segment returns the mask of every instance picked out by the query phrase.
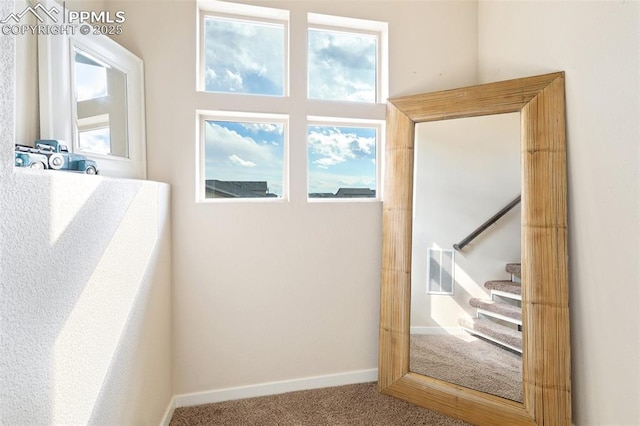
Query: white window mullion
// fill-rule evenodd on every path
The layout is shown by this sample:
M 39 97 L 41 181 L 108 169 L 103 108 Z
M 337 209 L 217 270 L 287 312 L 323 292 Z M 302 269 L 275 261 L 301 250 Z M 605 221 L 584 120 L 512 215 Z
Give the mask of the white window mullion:
M 341 194 L 357 195 L 355 190 L 373 188 L 370 168 L 358 160 L 369 158 L 372 138 L 358 128 L 374 126 L 377 130 L 375 158 L 370 158 L 375 164 L 375 197 L 368 200 L 381 201 L 387 86 L 387 23 L 309 13 L 304 6 L 288 10 L 215 0 L 198 0 L 198 56 L 200 60 L 194 104 L 197 111 L 198 133 L 203 136 L 210 127 L 222 132 L 224 118 L 236 116 L 237 120 L 250 120 L 277 115 L 287 116 L 286 147 L 282 153 L 284 166 L 283 185 L 286 189 L 281 199 L 306 203 L 309 198 L 309 147 L 310 123 L 315 120 L 336 128 L 315 128 L 313 138 L 315 145 L 324 138 L 319 131 L 329 133 L 340 157 L 333 165 L 342 165 L 331 170 L 331 176 L 314 172 L 318 179 L 328 178 L 333 182 L 339 174 Z M 198 143 L 197 199 L 205 201 L 207 180 L 223 181 L 205 174 L 206 163 L 205 140 L 202 136 Z M 327 53 L 321 44 L 315 44 L 314 57 L 309 59 L 309 28 L 327 33 L 332 40 Z M 316 71 L 315 96 L 322 100 L 309 99 L 309 63 Z M 244 180 L 263 180 L 257 175 L 242 174 L 226 180 L 240 184 Z M 228 153 L 239 164 L 247 167 L 259 161 Z M 270 57 L 263 54 L 273 50 L 282 38 L 283 52 Z M 317 156 L 318 150 L 313 150 L 314 162 L 322 166 L 332 161 Z M 357 72 L 363 63 L 367 64 L 368 72 L 364 79 Z M 348 57 L 356 55 L 350 46 L 358 46 L 361 57 Z M 234 34 L 228 44 L 224 41 L 228 30 Z M 377 51 L 373 54 L 371 38 L 376 38 Z M 375 55 L 375 88 L 371 75 Z M 275 76 L 282 75 L 282 91 Z M 234 40 L 242 47 L 230 50 Z M 321 33 L 318 43 L 323 43 L 325 35 Z M 351 135 L 355 146 L 349 149 Z M 213 115 L 207 128 L 207 116 Z M 207 40 L 211 49 L 207 57 Z M 281 67 L 279 59 L 283 57 L 285 62 Z
M 290 80 L 290 128 L 291 142 L 289 147 L 290 161 L 290 194 L 292 202 L 302 202 L 306 201 L 307 164 L 306 159 L 306 120 L 308 104 L 306 99 L 307 89 L 307 58 L 306 54 L 307 44 L 307 29 L 306 12 L 297 9 L 291 11 L 290 22 L 290 45 L 289 64 L 291 72 Z

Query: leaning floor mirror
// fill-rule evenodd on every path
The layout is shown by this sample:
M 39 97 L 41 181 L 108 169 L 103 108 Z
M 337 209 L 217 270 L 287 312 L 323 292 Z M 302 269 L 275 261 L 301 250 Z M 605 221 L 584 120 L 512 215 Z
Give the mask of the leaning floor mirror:
M 571 402 L 566 209 L 566 160 L 564 72 L 390 99 L 387 106 L 385 198 L 383 206 L 383 234 L 378 388 L 381 392 L 477 425 L 571 425 Z

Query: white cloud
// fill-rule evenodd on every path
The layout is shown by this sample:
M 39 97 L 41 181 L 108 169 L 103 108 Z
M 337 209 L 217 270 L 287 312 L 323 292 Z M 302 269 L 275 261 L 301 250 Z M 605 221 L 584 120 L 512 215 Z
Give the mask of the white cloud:
M 231 162 L 238 165 L 245 167 L 255 167 L 256 165 L 255 163 L 241 159 L 241 158 L 234 154 L 228 157 Z
M 257 93 L 268 94 L 282 94 L 284 70 L 284 27 L 266 24 L 252 23 L 220 18 L 205 18 L 205 57 L 207 72 L 206 84 L 207 90 L 227 92 Z
M 309 96 L 315 99 L 329 99 L 364 102 L 374 102 L 376 98 L 375 84 L 376 78 L 376 38 L 363 35 L 338 33 L 321 30 L 314 30 L 309 32 L 309 49 L 310 53 L 309 68 L 310 83 Z
M 283 126 L 277 125 L 274 123 L 242 123 L 242 127 L 249 131 L 253 133 L 257 133 L 260 131 L 268 133 L 279 134 L 280 136 L 283 132 Z
M 208 155 L 219 159 L 224 158 L 229 158 L 234 155 L 256 164 L 261 163 L 271 163 L 278 160 L 274 154 L 274 150 L 270 145 L 258 143 L 251 137 L 241 135 L 237 132 L 218 125 L 211 122 L 206 126 L 205 135 L 206 144 L 205 148 Z
M 315 164 L 320 168 L 327 169 L 331 166 L 345 162 L 346 160 L 345 158 L 337 155 L 331 154 L 329 154 L 329 156 L 314 161 L 314 165 Z
M 206 179 L 234 180 L 243 181 L 266 181 L 271 192 L 282 195 L 283 191 L 283 146 L 260 142 L 249 136 L 244 129 L 236 131 L 227 128 L 214 122 L 207 122 L 205 129 L 205 173 Z M 276 141 L 279 135 L 273 135 Z
M 239 72 L 234 73 L 234 72 L 226 68 L 225 73 L 225 80 L 230 87 L 234 87 L 240 89 L 244 88 L 243 87 L 243 79 Z M 215 71 L 213 71 L 213 74 L 215 74 Z
M 308 192 L 313 193 L 335 193 L 340 188 L 355 188 L 353 187 L 375 189 L 376 187 L 376 181 L 375 176 L 354 176 L 337 174 L 325 173 L 316 171 L 308 178 L 310 179 Z
M 312 131 L 309 135 L 309 144 L 313 155 L 320 157 L 312 162 L 321 168 L 325 168 L 342 163 L 349 160 L 365 156 L 375 155 L 375 137 L 360 137 L 352 133 L 344 133 L 334 128 L 326 132 Z

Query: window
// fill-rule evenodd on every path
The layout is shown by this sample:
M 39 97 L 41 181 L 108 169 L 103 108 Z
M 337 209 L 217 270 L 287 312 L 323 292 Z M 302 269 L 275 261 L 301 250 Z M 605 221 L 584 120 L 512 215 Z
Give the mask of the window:
M 201 46 L 201 90 L 209 92 L 256 94 L 261 95 L 283 96 L 287 95 L 286 66 L 287 62 L 288 12 L 254 6 L 232 4 L 221 2 L 207 2 L 211 10 L 201 12 Z
M 388 24 L 383 22 L 309 13 L 307 17 L 308 23 L 307 37 L 308 97 L 314 99 L 376 103 L 385 103 L 388 91 Z
M 285 198 L 285 159 L 288 121 L 284 116 L 246 115 L 202 112 L 200 115 L 202 168 L 201 175 L 202 191 L 201 198 L 207 199 L 218 198 Z
M 376 198 L 377 183 L 378 135 L 380 131 L 380 125 L 374 122 L 367 125 L 323 124 L 311 122 L 308 127 L 308 198 L 315 199 Z
M 220 1 L 199 0 L 199 43 L 198 108 L 198 160 L 197 201 L 218 201 L 222 198 L 280 200 L 303 197 L 310 201 L 380 200 L 381 158 L 386 108 L 387 23 L 309 13 L 290 16 L 287 10 Z M 296 175 L 289 177 L 290 169 Z
M 344 101 L 376 102 L 376 85 L 377 51 L 378 36 L 322 29 L 310 28 L 308 32 L 308 98 L 313 99 Z

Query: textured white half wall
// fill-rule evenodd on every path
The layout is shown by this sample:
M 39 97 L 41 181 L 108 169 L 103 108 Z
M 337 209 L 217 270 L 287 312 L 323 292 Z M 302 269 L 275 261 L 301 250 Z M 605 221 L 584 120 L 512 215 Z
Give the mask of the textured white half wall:
M 14 176 L 3 178 L 0 202 L 3 207 L 0 228 L 2 252 L 2 297 L 0 301 L 2 312 L 2 389 L 8 393 L 2 397 L 2 424 L 130 424 L 135 423 L 158 424 L 172 395 L 170 350 L 170 260 L 168 211 L 169 185 L 143 181 L 119 180 L 54 172 L 17 171 Z
M 15 84 L 14 37 L 0 36 L 0 266 L 0 425 L 50 424 L 159 424 L 172 396 L 171 369 L 170 253 L 169 186 L 161 183 L 115 179 L 51 171 L 13 170 Z M 0 17 L 13 11 L 13 1 L 0 3 Z

